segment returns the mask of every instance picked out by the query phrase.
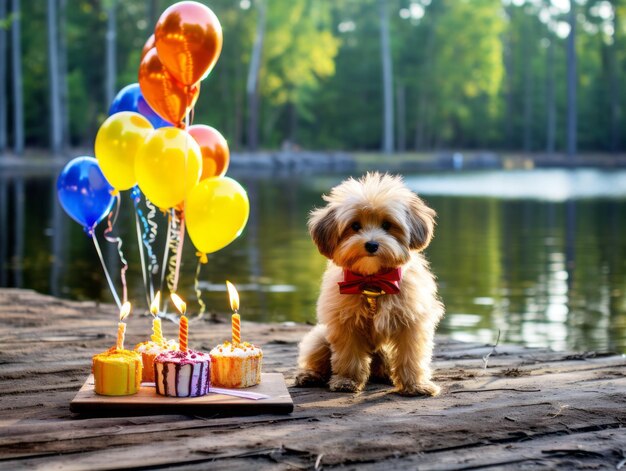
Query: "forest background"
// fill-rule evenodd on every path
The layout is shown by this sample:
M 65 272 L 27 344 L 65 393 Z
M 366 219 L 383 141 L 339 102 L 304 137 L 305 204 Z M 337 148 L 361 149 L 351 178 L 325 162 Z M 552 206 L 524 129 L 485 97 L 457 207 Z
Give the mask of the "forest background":
M 219 128 L 233 150 L 284 149 L 400 151 L 435 151 L 443 149 L 480 149 L 573 154 L 577 152 L 623 152 L 625 93 L 621 92 L 626 66 L 625 30 L 626 8 L 624 0 L 313 0 L 212 0 L 203 2 L 215 10 L 224 30 L 224 46 L 220 59 L 208 79 L 203 82 L 193 121 Z M 0 0 L 0 154 L 23 154 L 25 147 L 49 149 L 53 155 L 67 154 L 71 148 L 89 148 L 117 90 L 136 81 L 141 50 L 162 10 L 174 2 L 159 0 Z

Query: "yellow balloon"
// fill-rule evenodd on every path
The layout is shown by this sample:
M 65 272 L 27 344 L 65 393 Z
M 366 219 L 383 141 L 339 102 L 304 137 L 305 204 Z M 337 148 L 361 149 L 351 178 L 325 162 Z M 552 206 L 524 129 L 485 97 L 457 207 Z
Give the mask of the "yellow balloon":
M 200 148 L 194 139 L 185 131 L 171 127 L 156 129 L 145 141 L 140 148 L 135 161 L 135 172 L 138 184 L 141 190 L 154 204 L 163 209 L 174 207 L 183 201 L 189 192 L 199 180 L 202 169 L 202 156 Z
M 95 142 L 95 155 L 102 171 L 108 182 L 118 191 L 126 190 L 136 185 L 135 170 L 135 160 L 138 150 L 148 136 L 153 130 L 153 126 L 145 117 L 138 113 L 125 111 L 114 114 L 107 118 L 98 131 Z
M 245 189 L 236 181 L 228 177 L 211 177 L 203 180 L 191 190 L 186 202 L 185 213 L 186 226 L 191 240 L 202 255 L 202 261 L 206 261 L 205 254 L 214 252 L 221 249 L 229 244 L 241 234 L 247 222 L 249 214 L 249 201 Z

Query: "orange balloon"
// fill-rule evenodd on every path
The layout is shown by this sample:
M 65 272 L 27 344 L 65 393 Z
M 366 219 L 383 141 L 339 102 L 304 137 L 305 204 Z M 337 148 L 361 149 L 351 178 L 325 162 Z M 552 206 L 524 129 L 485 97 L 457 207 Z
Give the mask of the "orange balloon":
M 175 80 L 167 71 L 161 62 L 156 48 L 152 48 L 140 62 L 138 80 L 142 94 L 152 109 L 162 118 L 180 128 L 183 128 L 183 120 L 190 109 L 194 106 L 199 94 L 199 83 L 192 86 L 186 86 Z
M 189 127 L 187 131 L 195 140 L 199 144 L 202 155 L 202 174 L 199 181 L 209 177 L 219 177 L 224 176 L 228 168 L 230 155 L 228 145 L 226 140 L 219 131 L 212 127 L 205 125 L 194 125 Z
M 191 1 L 184 1 L 175 4 L 166 9 L 160 17 L 155 27 L 155 41 L 159 56 L 167 69 L 178 81 L 186 85 L 193 85 L 206 76 L 214 66 L 221 52 L 223 39 L 221 26 L 217 17 L 210 8 L 200 3 Z
M 143 47 L 141 55 L 141 59 L 153 48 L 155 47 L 155 38 L 154 34 L 151 34 L 145 43 Z

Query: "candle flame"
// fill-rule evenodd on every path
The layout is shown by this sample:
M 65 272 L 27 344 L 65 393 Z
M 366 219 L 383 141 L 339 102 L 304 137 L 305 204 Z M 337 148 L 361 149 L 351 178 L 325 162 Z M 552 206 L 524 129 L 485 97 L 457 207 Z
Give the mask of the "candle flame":
M 124 321 L 128 316 L 130 314 L 131 308 L 131 303 L 129 302 L 125 302 L 122 307 L 120 311 L 120 315 L 119 316 L 120 322 Z
M 231 308 L 233 311 L 237 312 L 239 308 L 239 296 L 237 291 L 235 287 L 231 282 L 227 281 L 226 280 L 227 290 L 228 288 L 229 297 Z
M 160 291 L 158 291 L 151 304 L 150 309 L 151 314 L 155 317 L 157 317 L 161 301 L 161 295 Z
M 178 310 L 180 311 L 182 315 L 185 315 L 186 311 L 186 304 L 177 294 L 173 293 L 171 293 L 170 297 Z

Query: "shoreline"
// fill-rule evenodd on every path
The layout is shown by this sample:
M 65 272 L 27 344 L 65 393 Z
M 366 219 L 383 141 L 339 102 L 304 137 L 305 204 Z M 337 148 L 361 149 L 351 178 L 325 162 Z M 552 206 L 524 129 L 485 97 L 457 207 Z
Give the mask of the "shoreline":
M 626 168 L 626 154 L 590 153 L 582 153 L 570 158 L 564 154 L 475 151 L 445 151 L 414 153 L 397 153 L 389 155 L 376 152 L 344 151 L 277 151 L 241 152 L 232 152 L 229 169 L 236 174 L 265 176 L 269 174 L 322 173 L 362 173 L 368 170 L 376 170 L 402 173 L 455 170 L 512 169 L 556 168 L 592 168 L 605 169 Z M 38 149 L 31 149 L 23 156 L 6 155 L 0 157 L 0 168 L 4 174 L 28 174 L 47 173 L 53 170 L 59 170 L 73 157 L 91 153 L 82 149 L 74 149 L 65 156 L 53 157 Z

